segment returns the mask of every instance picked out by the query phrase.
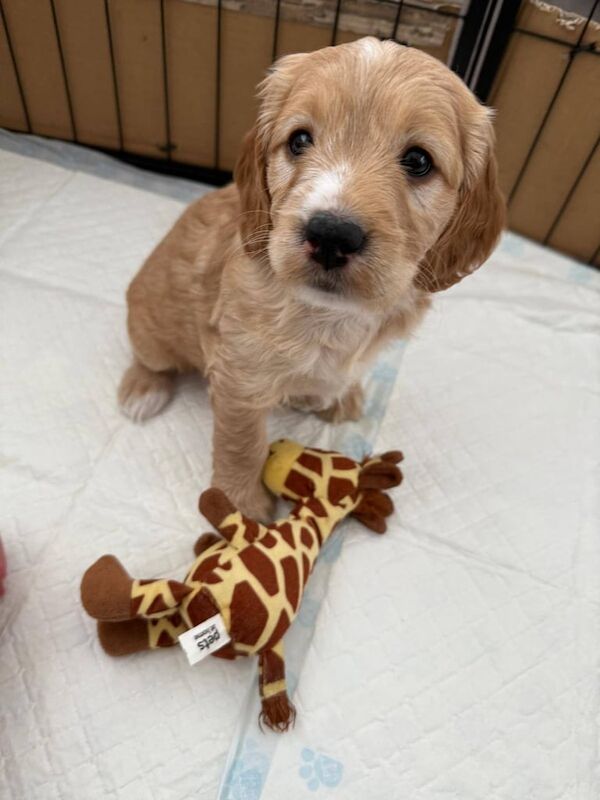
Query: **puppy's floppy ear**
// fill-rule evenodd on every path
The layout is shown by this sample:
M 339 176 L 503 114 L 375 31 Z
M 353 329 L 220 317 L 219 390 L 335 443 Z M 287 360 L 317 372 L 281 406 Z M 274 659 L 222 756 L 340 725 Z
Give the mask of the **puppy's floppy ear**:
M 308 54 L 293 54 L 279 59 L 270 69 L 266 77 L 259 86 L 258 95 L 261 101 L 257 122 L 244 138 L 238 160 L 234 172 L 234 178 L 239 190 L 241 206 L 240 228 L 245 250 L 251 256 L 258 256 L 266 250 L 271 223 L 270 214 L 271 201 L 267 180 L 267 164 L 268 150 L 273 127 L 282 106 L 292 87 L 297 68 Z
M 490 255 L 505 225 L 505 202 L 498 185 L 497 167 L 494 152 L 494 139 L 490 112 L 479 107 L 479 124 L 472 125 L 463 150 L 463 157 L 465 164 L 465 175 L 459 193 L 458 202 L 452 218 L 433 247 L 426 254 L 415 280 L 417 286 L 430 292 L 440 291 L 448 288 L 481 266 Z
M 239 191 L 241 208 L 240 229 L 244 248 L 249 256 L 258 256 L 266 249 L 270 224 L 270 198 L 266 181 L 266 148 L 257 123 L 245 136 L 234 172 L 234 178 Z

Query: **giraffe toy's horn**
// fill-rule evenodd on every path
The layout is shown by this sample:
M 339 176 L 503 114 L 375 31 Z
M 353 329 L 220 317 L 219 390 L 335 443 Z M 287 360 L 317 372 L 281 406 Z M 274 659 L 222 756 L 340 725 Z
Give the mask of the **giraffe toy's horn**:
M 403 460 L 403 454 L 398 451 L 390 451 L 379 456 L 366 459 L 362 466 L 358 484 L 359 489 L 389 489 L 399 485 L 402 480 L 402 474 L 400 470 L 396 465 Z

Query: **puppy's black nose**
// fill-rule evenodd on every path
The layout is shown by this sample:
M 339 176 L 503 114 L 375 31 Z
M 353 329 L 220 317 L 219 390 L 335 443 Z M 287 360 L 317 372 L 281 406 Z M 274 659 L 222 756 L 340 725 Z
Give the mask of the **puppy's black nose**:
M 365 233 L 358 224 L 350 220 L 341 218 L 330 212 L 317 212 L 308 221 L 305 231 L 305 238 L 311 247 L 311 258 L 321 265 L 327 270 L 344 266 L 348 260 L 348 256 L 361 250 L 365 242 Z

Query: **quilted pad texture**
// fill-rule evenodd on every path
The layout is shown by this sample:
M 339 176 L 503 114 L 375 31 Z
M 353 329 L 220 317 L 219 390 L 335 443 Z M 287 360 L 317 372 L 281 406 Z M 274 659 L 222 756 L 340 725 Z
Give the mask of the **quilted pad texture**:
M 257 731 L 255 663 L 206 660 L 192 669 L 179 649 L 114 660 L 104 655 L 77 598 L 80 575 L 100 554 L 114 551 L 133 574 L 181 576 L 190 562 L 193 543 L 207 525 L 196 512 L 197 495 L 210 481 L 211 416 L 203 381 L 183 379 L 174 402 L 157 418 L 139 427 L 118 415 L 114 391 L 129 360 L 123 294 L 140 263 L 191 198 L 206 188 L 144 174 L 74 147 L 0 133 L 1 535 L 9 564 L 0 606 L 0 797 L 23 799 L 268 800 L 332 797 L 348 800 L 594 800 L 599 796 L 598 737 L 600 634 L 600 507 L 599 503 L 600 279 L 593 271 L 508 233 L 485 269 L 437 298 L 432 313 L 412 340 L 385 353 L 367 379 L 368 411 L 361 424 L 332 427 L 290 411 L 274 414 L 271 433 L 349 451 L 403 449 L 405 482 L 394 494 L 397 510 L 386 535 L 378 538 L 351 521 L 332 538 L 315 572 L 287 643 L 298 721 L 284 737 Z

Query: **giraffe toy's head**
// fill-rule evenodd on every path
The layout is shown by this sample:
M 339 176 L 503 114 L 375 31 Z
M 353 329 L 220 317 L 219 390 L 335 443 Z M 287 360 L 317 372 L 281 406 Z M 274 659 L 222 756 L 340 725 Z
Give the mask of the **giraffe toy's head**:
M 263 472 L 263 482 L 273 494 L 293 502 L 310 503 L 313 511 L 316 503 L 327 501 L 328 505 L 345 509 L 344 515 L 352 514 L 373 530 L 380 532 L 385 530 L 385 517 L 391 513 L 393 508 L 391 501 L 382 491 L 399 484 L 402 476 L 396 465 L 402 458 L 402 454 L 394 451 L 375 458 L 366 458 L 360 463 L 340 453 L 303 446 L 290 440 L 282 439 L 272 443 Z
M 263 471 L 263 481 L 268 489 L 277 496 L 296 502 L 311 499 L 327 500 L 336 505 L 345 499 L 349 501 L 357 499 L 361 469 L 361 464 L 336 452 L 303 446 L 290 440 L 281 439 L 271 444 L 269 456 Z
M 270 444 L 269 451 L 269 455 L 263 469 L 262 479 L 266 487 L 276 496 L 285 496 L 286 493 L 285 486 L 286 481 L 294 465 L 298 458 L 304 450 L 303 446 L 291 440 L 285 439 L 280 439 Z

